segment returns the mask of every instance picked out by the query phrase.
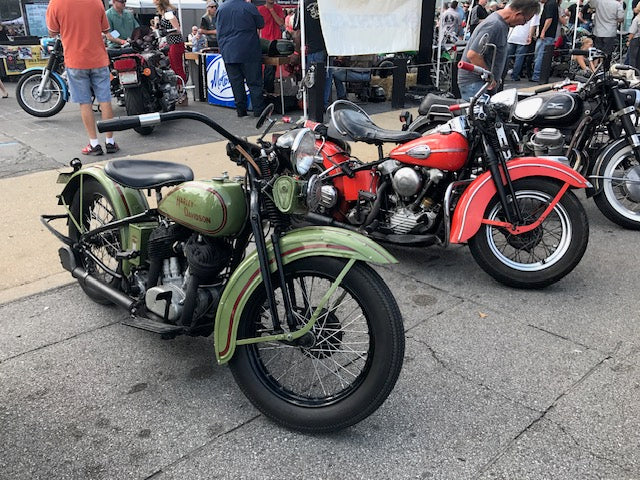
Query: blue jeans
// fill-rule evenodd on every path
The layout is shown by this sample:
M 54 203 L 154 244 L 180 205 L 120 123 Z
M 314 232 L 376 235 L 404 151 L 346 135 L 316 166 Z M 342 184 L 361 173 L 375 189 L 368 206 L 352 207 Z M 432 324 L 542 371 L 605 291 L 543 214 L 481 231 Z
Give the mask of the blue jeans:
M 540 80 L 540 76 L 544 54 L 545 48 L 548 45 L 553 45 L 556 40 L 552 37 L 545 37 L 545 38 L 537 40 L 535 51 L 535 60 L 534 69 L 533 73 L 532 80 L 536 82 Z
M 333 79 L 335 84 L 337 99 L 342 99 L 346 98 L 346 90 L 343 82 L 349 82 L 368 83 L 371 79 L 371 75 L 369 71 L 359 71 L 343 69 L 337 69 L 333 71 Z
M 523 45 L 509 44 L 511 52 L 511 46 L 514 46 L 515 55 L 514 64 L 511 76 L 512 80 L 516 80 L 520 78 L 520 77 L 526 56 L 525 55 L 528 49 L 528 45 Z M 509 54 L 513 55 L 513 53 Z
M 485 83 L 485 82 L 481 81 L 477 81 L 470 84 L 462 85 L 458 85 L 462 100 L 469 101 L 472 96 L 476 94 Z
M 333 69 L 329 68 L 327 70 L 326 68 L 325 86 L 323 98 L 324 102 L 324 106 L 325 110 L 328 107 L 329 99 L 331 91 L 333 74 Z M 324 63 L 327 67 L 327 56 L 326 51 L 317 52 L 311 53 L 306 57 L 306 65 L 308 69 L 312 63 Z

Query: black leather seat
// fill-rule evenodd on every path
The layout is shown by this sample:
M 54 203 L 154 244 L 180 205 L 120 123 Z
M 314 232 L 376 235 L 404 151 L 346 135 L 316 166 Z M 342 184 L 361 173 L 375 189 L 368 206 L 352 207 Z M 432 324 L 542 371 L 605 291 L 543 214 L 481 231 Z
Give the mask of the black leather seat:
M 443 97 L 430 93 L 424 97 L 418 109 L 419 115 L 435 114 L 442 115 L 451 116 L 455 115 L 447 109 L 450 105 L 454 105 L 465 102 L 463 100 Z
M 333 112 L 335 121 L 341 130 L 346 131 L 348 136 L 355 141 L 361 141 L 370 144 L 395 143 L 405 143 L 420 137 L 421 133 L 396 130 L 389 130 L 381 128 L 374 124 L 368 117 L 361 113 L 350 109 L 342 109 Z M 331 136 L 336 136 L 332 128 Z
M 130 188 L 139 189 L 155 188 L 176 185 L 188 181 L 193 180 L 194 176 L 190 167 L 178 163 L 149 160 L 115 160 L 106 164 L 104 170 L 107 176 L 119 184 Z

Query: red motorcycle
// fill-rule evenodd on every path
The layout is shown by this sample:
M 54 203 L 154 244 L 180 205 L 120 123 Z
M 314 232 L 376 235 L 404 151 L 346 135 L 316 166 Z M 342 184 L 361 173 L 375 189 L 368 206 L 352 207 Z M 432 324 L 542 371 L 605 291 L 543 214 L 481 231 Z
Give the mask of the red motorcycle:
M 131 43 L 132 53 L 122 54 L 113 60 L 113 66 L 124 92 L 124 105 L 128 115 L 137 115 L 147 113 L 173 111 L 179 98 L 178 84 L 183 80 L 171 69 L 169 59 L 164 52 L 158 49 L 158 35 L 163 35 L 171 32 L 153 32 L 147 27 L 137 27 L 131 35 Z M 143 125 L 133 129 L 141 135 L 149 135 L 155 128 L 151 125 Z
M 277 139 L 275 147 L 292 151 L 292 162 L 299 176 L 306 181 L 302 194 L 311 212 L 303 218 L 314 224 L 333 225 L 361 232 L 380 242 L 409 246 L 443 245 L 468 243 L 474 258 L 485 271 L 501 283 L 518 288 L 541 288 L 560 280 L 579 263 L 587 247 L 589 230 L 586 213 L 571 189 L 592 187 L 585 178 L 565 164 L 551 159 L 528 157 L 513 159 L 504 127 L 516 104 L 515 90 L 511 95 L 497 95 L 490 99 L 484 93 L 493 79 L 489 71 L 461 62 L 459 66 L 481 75 L 486 84 L 470 102 L 466 115 L 457 116 L 424 137 L 416 132 L 396 131 L 379 128 L 361 108 L 351 102 L 337 101 L 330 108 L 331 119 L 329 126 L 306 121 L 305 128 L 290 131 Z M 379 159 L 364 163 L 351 155 L 348 140 L 378 145 Z M 383 143 L 399 143 L 386 157 L 382 152 Z

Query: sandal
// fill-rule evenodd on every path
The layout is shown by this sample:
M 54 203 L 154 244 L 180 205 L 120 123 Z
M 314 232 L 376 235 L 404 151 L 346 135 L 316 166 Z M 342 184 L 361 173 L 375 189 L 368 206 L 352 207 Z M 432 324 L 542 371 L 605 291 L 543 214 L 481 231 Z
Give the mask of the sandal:
M 4 99 L 9 97 L 9 93 L 7 92 L 3 95 L 1 96 L 3 97 L 0 97 L 1 98 L 3 98 Z

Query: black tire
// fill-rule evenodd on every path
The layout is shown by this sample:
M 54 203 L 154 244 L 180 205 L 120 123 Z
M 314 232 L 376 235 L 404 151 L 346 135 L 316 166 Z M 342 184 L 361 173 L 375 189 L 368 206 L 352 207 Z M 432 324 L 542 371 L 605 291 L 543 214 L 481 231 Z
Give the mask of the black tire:
M 541 288 L 557 282 L 571 271 L 580 261 L 587 247 L 589 231 L 586 213 L 580 202 L 571 191 L 567 191 L 540 226 L 530 232 L 519 235 L 512 235 L 503 228 L 483 224 L 478 232 L 468 241 L 471 252 L 478 264 L 490 275 L 498 281 L 510 287 L 523 288 Z M 515 194 L 526 224 L 530 224 L 538 218 L 561 188 L 558 183 L 546 178 L 525 178 L 514 182 Z M 504 220 L 503 209 L 496 193 L 485 210 L 484 219 Z
M 23 74 L 17 84 L 16 91 L 16 99 L 23 110 L 31 115 L 38 117 L 50 117 L 60 112 L 64 106 L 66 102 L 63 95 L 63 87 L 57 78 L 50 74 L 48 85 L 42 96 L 38 97 L 36 94 L 37 89 L 42 79 L 42 71 L 34 71 Z
M 400 373 L 404 352 L 404 330 L 400 312 L 395 300 L 387 286 L 377 273 L 367 265 L 359 262 L 354 265 L 330 299 L 330 304 L 336 307 L 323 310 L 314 328 L 314 345 L 308 348 L 280 342 L 268 342 L 239 346 L 229 365 L 236 381 L 249 400 L 266 416 L 289 428 L 306 432 L 327 432 L 342 429 L 361 421 L 375 411 L 389 395 Z M 288 285 L 295 285 L 294 313 L 303 325 L 317 303 L 346 264 L 346 260 L 326 257 L 308 257 L 291 263 L 284 268 Z M 252 295 L 242 315 L 238 331 L 238 338 L 257 337 L 256 331 L 272 327 L 264 286 L 260 286 Z M 284 308 L 279 308 L 279 316 L 286 331 Z M 311 309 L 301 305 L 303 299 L 310 300 Z M 276 298 L 282 298 L 279 285 L 276 291 Z M 324 378 L 317 372 L 323 372 Z
M 124 93 L 124 97 L 125 107 L 127 115 L 138 115 L 146 113 L 149 113 L 145 107 L 145 100 L 146 92 L 143 87 L 136 87 L 134 88 L 125 88 Z M 133 128 L 136 132 L 144 136 L 151 134 L 154 129 L 153 125 Z
M 94 179 L 89 179 L 84 182 L 82 190 L 82 199 L 79 188 L 74 195 L 70 208 L 70 212 L 73 217 L 84 229 L 89 230 L 113 221 L 117 218 L 113 205 L 104 187 Z M 104 232 L 93 241 L 90 247 L 91 252 L 107 266 L 117 272 L 121 272 L 121 260 L 117 259 L 115 255 L 117 251 L 121 251 L 122 247 L 119 228 L 112 231 Z M 81 252 L 76 252 L 76 261 L 93 276 L 102 282 L 113 287 L 117 287 L 120 280 L 102 269 L 92 258 Z M 84 286 L 80 283 L 85 293 L 96 303 L 107 305 L 112 303 L 92 289 Z M 69 220 L 69 235 L 76 243 L 80 236 L 80 233 L 75 223 Z
M 640 230 L 640 183 L 635 183 L 640 181 L 640 163 L 636 157 L 632 147 L 626 144 L 621 144 L 619 148 L 608 154 L 598 169 L 595 175 L 605 178 L 597 180 L 599 186 L 598 193 L 593 197 L 598 208 L 608 219 L 625 228 L 633 230 Z M 606 179 L 613 177 L 621 180 L 614 180 Z

